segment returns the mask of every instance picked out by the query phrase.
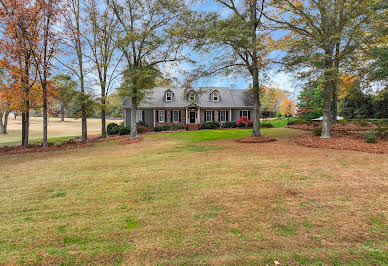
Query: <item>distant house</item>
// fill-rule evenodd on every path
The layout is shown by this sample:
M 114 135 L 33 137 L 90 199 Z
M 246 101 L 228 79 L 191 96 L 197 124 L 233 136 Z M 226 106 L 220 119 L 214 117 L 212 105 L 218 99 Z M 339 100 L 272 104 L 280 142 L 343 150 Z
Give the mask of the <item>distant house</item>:
M 152 93 L 138 105 L 137 118 L 137 122 L 141 121 L 145 122 L 148 126 L 154 126 L 168 124 L 179 124 L 186 125 L 193 124 L 199 125 L 205 122 L 209 122 L 216 121 L 222 123 L 229 121 L 236 121 L 239 117 L 244 116 L 251 118 L 251 114 L 253 107 L 247 90 L 240 90 L 225 88 L 210 87 L 202 88 L 170 88 L 158 87 L 153 89 Z M 131 102 L 130 98 L 125 98 L 123 105 L 126 125 L 130 127 L 131 119 Z

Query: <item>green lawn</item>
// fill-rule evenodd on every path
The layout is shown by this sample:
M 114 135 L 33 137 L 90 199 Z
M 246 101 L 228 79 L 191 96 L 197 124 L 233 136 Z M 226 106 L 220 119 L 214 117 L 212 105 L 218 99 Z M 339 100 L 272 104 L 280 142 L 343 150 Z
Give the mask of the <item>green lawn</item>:
M 76 150 L 6 156 L 0 158 L 0 264 L 122 265 L 165 264 L 203 264 L 274 265 L 275 260 L 284 265 L 343 265 L 388 264 L 387 244 L 388 240 L 388 198 L 385 192 L 388 184 L 388 161 L 385 155 L 346 151 L 311 149 L 294 145 L 287 138 L 302 132 L 285 128 L 263 129 L 264 134 L 278 137 L 277 143 L 247 144 L 235 142 L 232 138 L 249 136 L 252 131 L 243 129 L 154 134 L 144 136 L 144 142 L 130 145 L 118 145 L 118 141 L 99 143 L 92 147 Z

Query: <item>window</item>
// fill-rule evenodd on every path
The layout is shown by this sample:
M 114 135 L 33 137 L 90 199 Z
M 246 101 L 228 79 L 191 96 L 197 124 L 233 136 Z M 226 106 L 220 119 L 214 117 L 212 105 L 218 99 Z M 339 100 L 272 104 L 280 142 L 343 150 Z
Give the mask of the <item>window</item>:
M 205 118 L 205 122 L 212 122 L 213 120 L 213 112 L 215 111 L 210 110 L 206 110 Z
M 225 110 L 220 110 L 219 112 L 219 116 L 220 122 L 226 122 L 227 120 L 227 111 Z
M 195 93 L 192 91 L 191 91 L 188 96 L 190 102 L 191 101 L 195 101 Z
M 250 111 L 248 110 L 243 110 L 240 112 L 240 116 L 243 117 L 248 117 L 250 120 Z
M 167 91 L 166 94 L 166 101 L 172 102 L 170 101 L 172 101 L 172 97 L 173 95 L 171 91 Z
M 218 102 L 219 100 L 219 93 L 217 92 L 213 92 L 212 97 L 214 102 Z
M 141 110 L 137 110 L 136 117 L 136 122 L 144 121 L 143 120 L 143 111 Z
M 158 122 L 164 123 L 165 121 L 165 110 L 158 110 Z
M 180 111 L 178 110 L 173 110 L 172 113 L 172 122 L 175 123 L 179 123 L 180 121 L 180 116 L 179 118 L 180 114 Z

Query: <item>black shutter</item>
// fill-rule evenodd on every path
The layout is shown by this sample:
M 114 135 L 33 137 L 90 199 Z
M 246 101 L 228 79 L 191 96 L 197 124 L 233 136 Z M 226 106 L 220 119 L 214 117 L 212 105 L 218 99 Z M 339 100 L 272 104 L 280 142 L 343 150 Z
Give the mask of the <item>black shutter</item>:
M 215 117 L 214 113 L 215 111 L 213 109 L 212 114 L 212 120 L 214 123 L 214 115 Z
M 242 115 L 242 111 L 240 111 L 240 117 L 244 116 Z
M 156 122 L 159 122 L 159 110 L 156 110 Z
M 228 110 L 224 111 L 226 112 L 226 121 L 229 121 L 229 111 Z
M 217 113 L 218 111 L 218 122 L 220 122 L 220 112 L 222 111 L 218 110 Z
M 145 122 L 145 112 L 146 111 L 142 110 L 142 121 Z
M 251 120 L 251 111 L 248 110 L 248 119 Z
M 171 110 L 170 121 L 171 122 L 173 122 L 173 110 Z
M 181 110 L 179 110 L 178 112 L 179 118 L 178 116 L 178 121 L 181 122 Z

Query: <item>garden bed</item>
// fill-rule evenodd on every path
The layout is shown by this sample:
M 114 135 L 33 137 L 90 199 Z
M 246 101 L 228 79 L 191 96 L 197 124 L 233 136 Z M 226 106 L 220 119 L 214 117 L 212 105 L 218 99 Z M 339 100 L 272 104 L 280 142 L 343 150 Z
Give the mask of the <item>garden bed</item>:
M 376 129 L 376 126 L 372 124 L 372 125 L 363 126 L 353 123 L 339 123 L 336 125 L 332 126 L 331 130 L 334 131 L 370 131 Z M 315 128 L 321 127 L 320 123 L 315 122 L 315 123 L 296 124 L 287 126 L 287 128 L 297 129 L 302 130 L 306 130 L 310 131 L 314 129 Z
M 267 136 L 263 136 L 257 137 L 249 136 L 251 137 L 241 138 L 235 139 L 236 142 L 247 143 L 263 143 L 276 141 L 277 139 Z
M 354 132 L 346 134 L 339 132 L 332 132 L 332 137 L 329 139 L 323 139 L 318 136 L 314 136 L 309 133 L 298 136 L 293 138 L 293 142 L 298 145 L 307 147 L 318 148 L 330 149 L 343 150 L 349 150 L 365 152 L 369 153 L 382 154 L 388 154 L 388 140 L 381 140 L 377 143 L 366 143 L 365 140 L 359 137 L 359 132 Z

